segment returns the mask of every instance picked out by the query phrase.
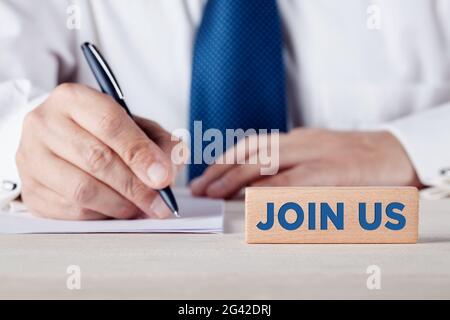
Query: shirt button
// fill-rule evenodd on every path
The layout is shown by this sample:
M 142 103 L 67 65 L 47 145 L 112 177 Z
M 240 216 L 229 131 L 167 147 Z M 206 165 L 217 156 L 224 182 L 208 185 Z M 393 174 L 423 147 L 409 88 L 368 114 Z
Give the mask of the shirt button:
M 9 181 L 1 181 L 0 186 L 0 188 L 4 191 L 10 192 L 15 190 L 17 188 L 17 184 Z

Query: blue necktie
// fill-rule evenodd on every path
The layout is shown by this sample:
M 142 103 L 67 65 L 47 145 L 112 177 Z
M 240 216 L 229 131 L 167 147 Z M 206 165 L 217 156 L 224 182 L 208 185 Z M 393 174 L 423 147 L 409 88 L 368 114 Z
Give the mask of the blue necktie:
M 204 163 L 195 165 L 194 159 L 199 159 L 204 151 L 194 147 L 194 122 L 201 121 L 203 132 L 211 128 L 220 130 L 225 138 L 226 129 L 241 129 L 270 130 L 277 129 L 283 132 L 287 131 L 287 120 L 282 28 L 276 0 L 209 0 L 205 8 L 204 15 L 195 40 L 192 77 L 190 118 L 192 162 L 189 168 L 189 181 L 201 175 L 208 165 Z M 203 142 L 203 149 L 211 142 Z

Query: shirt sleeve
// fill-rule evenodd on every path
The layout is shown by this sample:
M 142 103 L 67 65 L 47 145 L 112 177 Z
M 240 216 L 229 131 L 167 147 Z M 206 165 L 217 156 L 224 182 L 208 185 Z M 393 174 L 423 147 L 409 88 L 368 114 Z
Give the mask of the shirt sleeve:
M 449 103 L 393 121 L 386 126 L 387 130 L 394 134 L 404 147 L 417 171 L 419 178 L 424 185 L 430 185 L 439 178 L 442 171 L 450 168 L 450 101 Z
M 76 69 L 75 44 L 74 40 L 75 32 L 66 27 L 68 1 L 60 0 L 47 0 L 44 6 L 40 1 L 17 0 L 0 0 L 0 147 L 0 179 L 18 181 L 18 175 L 15 163 L 15 155 L 20 139 L 23 119 L 27 113 L 37 106 L 47 97 L 49 92 L 59 83 L 67 81 L 72 77 Z

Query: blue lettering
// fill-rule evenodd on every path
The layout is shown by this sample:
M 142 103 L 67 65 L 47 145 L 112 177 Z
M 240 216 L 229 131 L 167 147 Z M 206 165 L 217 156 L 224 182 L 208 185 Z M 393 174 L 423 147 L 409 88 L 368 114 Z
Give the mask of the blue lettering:
M 321 203 L 321 230 L 328 230 L 328 220 L 330 220 L 333 224 L 337 230 L 344 230 L 344 204 L 342 203 L 337 203 L 337 213 L 335 213 L 328 203 Z
M 261 230 L 262 231 L 266 231 L 270 230 L 273 226 L 274 222 L 274 203 L 267 203 L 267 221 L 265 224 L 261 222 L 257 224 L 257 228 Z
M 300 205 L 290 202 L 292 203 L 287 203 L 282 206 L 279 211 L 278 215 L 278 219 L 280 224 L 285 230 L 292 231 L 299 229 L 302 224 L 303 224 L 304 218 L 304 212 Z M 296 213 L 297 217 L 295 222 L 291 223 L 289 223 L 286 219 L 286 215 L 289 210 L 293 210 Z
M 316 228 L 316 204 L 314 203 L 309 203 L 308 208 L 309 213 L 308 216 L 308 224 L 309 230 L 315 230 Z
M 401 230 L 405 227 L 406 223 L 406 219 L 403 215 L 398 212 L 395 211 L 398 210 L 402 212 L 405 207 L 405 205 L 401 203 L 390 203 L 386 209 L 386 214 L 388 218 L 395 220 L 399 223 L 395 224 L 391 222 L 388 222 L 384 225 L 389 229 L 394 231 L 398 231 Z
M 381 224 L 382 220 L 382 204 L 380 203 L 375 203 L 375 206 L 374 219 L 373 223 L 369 223 L 367 220 L 366 205 L 365 203 L 360 203 L 359 206 L 359 220 L 360 226 L 364 229 L 368 231 L 373 231 L 379 228 Z

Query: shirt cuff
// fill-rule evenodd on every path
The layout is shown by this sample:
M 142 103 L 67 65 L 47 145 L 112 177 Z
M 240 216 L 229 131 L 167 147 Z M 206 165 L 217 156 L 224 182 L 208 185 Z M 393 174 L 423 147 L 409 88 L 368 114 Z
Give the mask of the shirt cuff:
M 0 142 L 1 149 L 0 166 L 0 180 L 5 180 L 15 182 L 19 184 L 20 180 L 17 168 L 15 162 L 15 157 L 20 141 L 23 121 L 27 113 L 31 111 L 37 106 L 41 104 L 48 96 L 48 94 L 42 94 L 36 95 L 29 80 L 15 80 L 4 83 L 0 83 Z M 35 98 L 29 98 L 33 96 Z
M 396 120 L 384 126 L 384 128 L 394 135 L 402 144 L 410 158 L 422 184 L 427 185 L 432 185 L 439 177 L 442 171 L 450 167 L 450 149 L 449 145 L 450 137 L 450 102 L 448 104 L 411 115 L 401 119 Z

